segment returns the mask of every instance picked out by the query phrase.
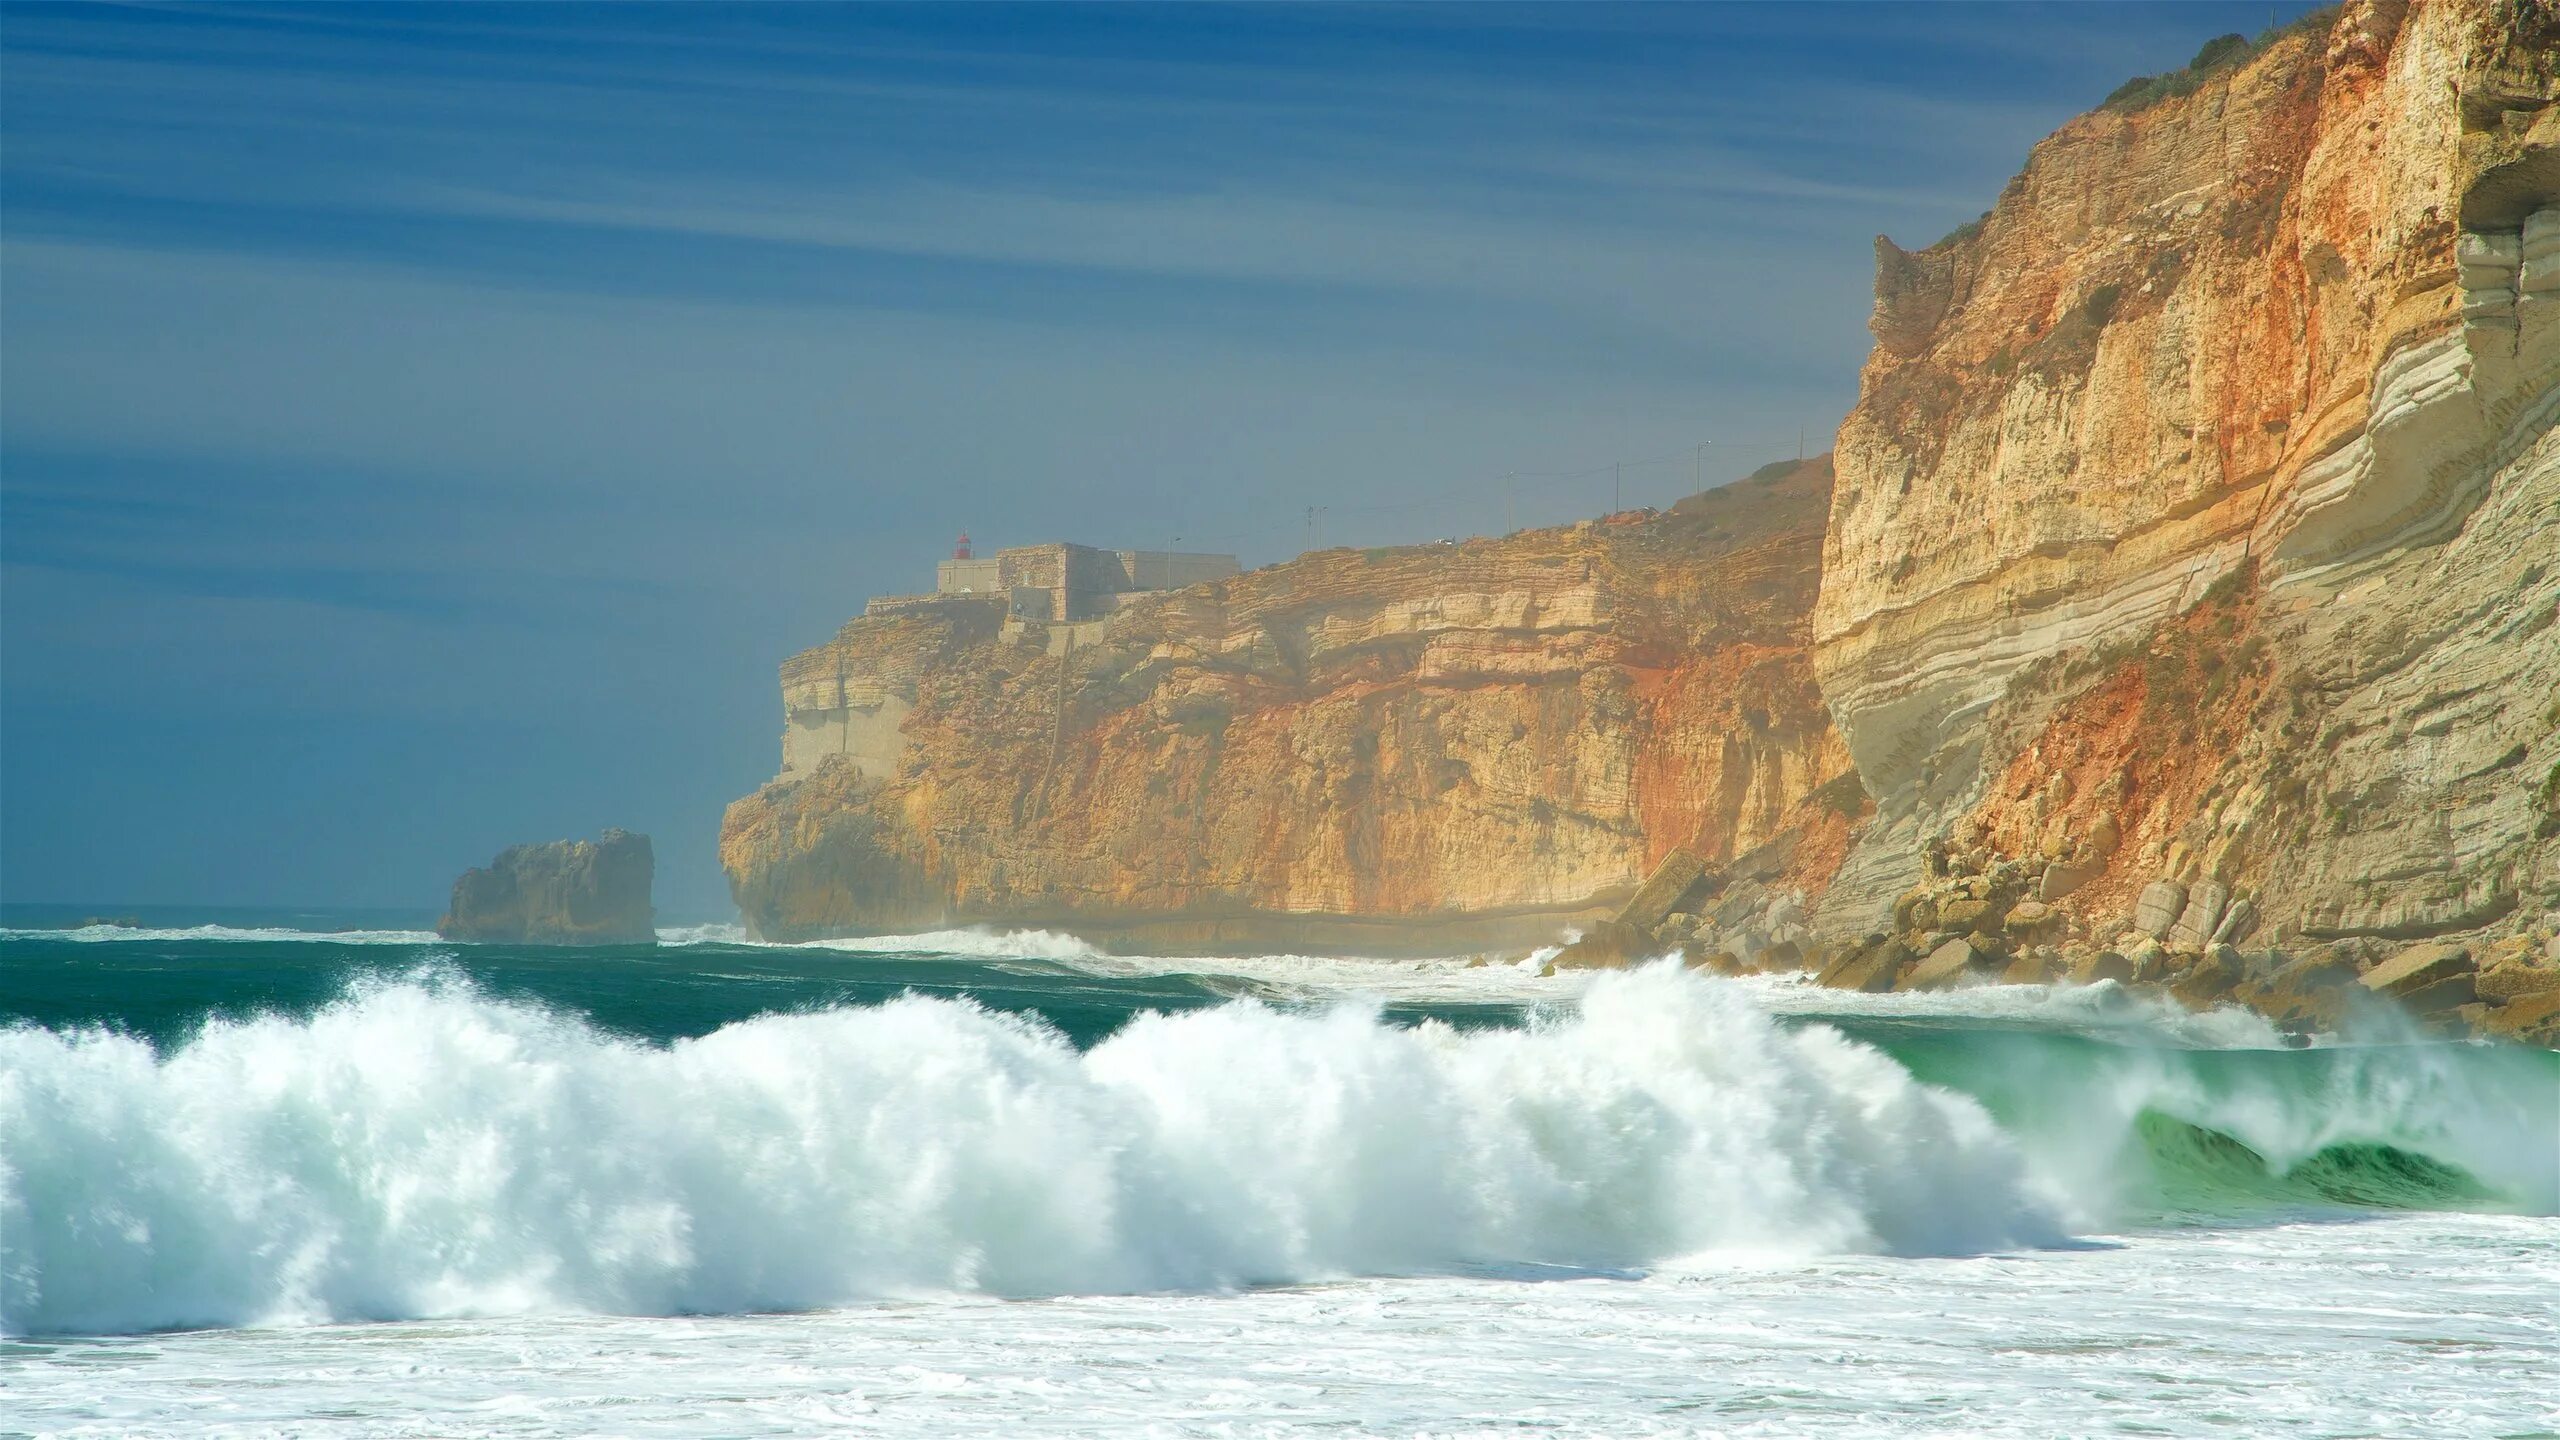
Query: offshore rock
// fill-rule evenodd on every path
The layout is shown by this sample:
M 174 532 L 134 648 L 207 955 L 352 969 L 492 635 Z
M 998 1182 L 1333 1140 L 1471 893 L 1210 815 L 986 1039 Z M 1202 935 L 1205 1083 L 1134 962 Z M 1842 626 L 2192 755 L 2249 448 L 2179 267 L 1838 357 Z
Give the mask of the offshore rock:
M 654 945 L 652 891 L 654 860 L 649 837 L 607 828 L 595 842 L 567 840 L 506 848 L 488 867 L 469 869 L 454 883 L 449 911 L 438 923 L 437 934 L 449 940 L 554 945 Z

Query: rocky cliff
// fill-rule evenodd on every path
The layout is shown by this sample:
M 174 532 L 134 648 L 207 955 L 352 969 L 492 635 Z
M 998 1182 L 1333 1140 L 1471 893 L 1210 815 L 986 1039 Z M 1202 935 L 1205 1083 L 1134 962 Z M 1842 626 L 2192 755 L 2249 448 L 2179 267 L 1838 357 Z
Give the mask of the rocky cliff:
M 2137 81 L 2042 142 L 1983 219 L 1919 251 L 1879 239 L 1873 349 L 1829 467 L 1729 487 L 1662 516 L 1430 549 L 1327 553 L 1142 604 L 1075 643 L 966 605 L 855 626 L 785 666 L 786 774 L 729 812 L 723 852 L 748 923 L 769 936 L 998 919 L 1192 943 L 1440 948 L 1538 938 L 1612 914 L 1570 958 L 1609 964 L 1678 944 L 1719 969 L 1801 964 L 1861 989 L 2076 974 L 2154 984 L 2198 1003 L 2241 997 L 2289 1023 L 2328 1024 L 2358 987 L 2501 1034 L 2560 1033 L 2560 5 L 2551 0 L 2358 0 L 2255 41 L 2215 40 L 2186 71 Z
M 721 851 L 748 926 L 768 938 L 990 922 L 1065 926 L 1124 945 L 1306 945 L 1385 951 L 1548 940 L 1567 923 L 1612 909 L 1675 847 L 1717 862 L 1786 834 L 1788 874 L 1818 887 L 1862 804 L 1808 667 L 1806 640 L 1831 474 L 1820 461 L 1712 491 L 1674 509 L 1465 544 L 1328 552 L 1146 600 L 1070 636 L 968 601 L 857 622 L 783 667 L 791 769 L 728 812 Z
M 438 934 L 450 940 L 558 945 L 654 944 L 652 889 L 654 864 L 652 844 L 647 837 L 609 828 L 595 841 L 564 841 L 508 847 L 488 867 L 468 869 L 454 884 L 450 909 L 437 926 Z
M 2208 942 L 2236 908 L 2268 943 L 2400 941 L 2530 926 L 2560 907 L 2560 436 L 2560 17 L 2546 0 L 2358 0 L 2138 101 L 2084 115 L 2042 143 L 1980 224 L 1916 253 L 1880 240 L 1873 351 L 1840 441 L 1812 659 L 1834 717 L 1879 808 L 1819 909 L 1835 938 L 1887 927 L 1896 900 L 1933 876 L 1928 846 L 2062 871 L 2027 880 L 2085 934 Z

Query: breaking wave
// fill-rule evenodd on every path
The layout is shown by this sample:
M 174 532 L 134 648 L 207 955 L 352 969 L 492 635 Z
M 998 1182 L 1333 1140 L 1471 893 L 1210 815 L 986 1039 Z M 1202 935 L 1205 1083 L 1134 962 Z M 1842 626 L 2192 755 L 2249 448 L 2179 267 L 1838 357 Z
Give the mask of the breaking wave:
M 1750 987 L 1657 967 L 1593 976 L 1573 1001 L 1512 1030 L 1389 1025 L 1370 1001 L 1301 1012 L 1249 1001 L 1137 1019 L 1082 1052 L 1040 1022 L 935 997 L 756 1018 L 662 1047 L 613 1036 L 571 1016 L 487 996 L 447 969 L 366 981 L 307 1018 L 216 1019 L 166 1050 L 112 1031 L 0 1030 L 0 1332 L 70 1333 L 566 1311 L 656 1314 L 802 1309 L 891 1297 L 1209 1290 L 1360 1275 L 1624 1271 L 1717 1255 L 1968 1254 L 2039 1244 L 2148 1217 L 2225 1219 L 2327 1206 L 2560 1210 L 2560 1055 L 2478 1045 L 2191 1051 L 2032 1031 L 1916 1029 L 1911 1018 L 1825 1025 L 1772 1018 Z
M 429 975 L 368 984 L 308 1019 L 217 1020 L 166 1054 L 113 1032 L 0 1031 L 0 1329 L 81 1332 L 575 1310 L 668 1313 L 810 1308 L 886 1296 L 1162 1291 L 1492 1267 L 1640 1268 L 1703 1252 L 1949 1254 L 2054 1242 L 2063 1229 L 2017 1150 L 1973 1100 L 1919 1083 L 1885 1054 L 1819 1026 L 1784 1030 L 1738 991 L 1659 968 L 1595 981 L 1575 1010 L 1513 1031 L 1391 1026 L 1361 1006 L 1292 1014 L 1250 1002 L 1136 1020 L 1083 1053 L 1037 1023 L 938 998 L 755 1019 L 661 1049 Z

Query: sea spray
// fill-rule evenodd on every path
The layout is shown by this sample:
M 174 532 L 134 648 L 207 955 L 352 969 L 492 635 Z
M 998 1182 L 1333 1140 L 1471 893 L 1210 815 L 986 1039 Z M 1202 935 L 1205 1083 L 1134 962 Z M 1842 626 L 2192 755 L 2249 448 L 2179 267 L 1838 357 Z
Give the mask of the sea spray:
M 939 998 L 760 1018 L 659 1048 L 616 1038 L 552 1011 L 489 999 L 449 975 L 366 982 L 311 1017 L 216 1020 L 166 1053 L 114 1033 L 0 1032 L 0 1329 L 80 1332 L 575 1310 L 663 1313 L 809 1308 L 886 1296 L 1154 1291 L 1507 1266 L 1632 1267 L 1708 1251 L 1963 1253 L 2050 1242 L 2062 1232 L 2018 1153 L 1973 1100 L 1919 1083 L 1885 1055 L 1822 1026 L 1783 1029 L 1734 988 L 1657 967 L 1593 982 L 1575 1009 L 1508 1032 L 1393 1026 L 1359 1005 L 1293 1014 L 1250 1002 L 1138 1019 L 1083 1053 L 1037 1022 Z

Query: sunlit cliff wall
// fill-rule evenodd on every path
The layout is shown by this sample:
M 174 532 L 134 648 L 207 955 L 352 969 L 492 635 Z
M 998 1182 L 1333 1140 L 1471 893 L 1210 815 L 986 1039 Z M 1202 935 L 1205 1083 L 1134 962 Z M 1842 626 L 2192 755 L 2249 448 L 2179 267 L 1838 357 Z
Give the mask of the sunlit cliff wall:
M 1864 832 L 1820 912 L 1835 934 L 1870 925 L 1918 874 L 1923 842 L 1949 832 L 2006 853 L 2070 856 L 2095 873 L 2069 903 L 2094 919 L 2124 915 L 2147 884 L 2250 895 L 2275 926 L 2317 936 L 2442 934 L 2560 902 L 2548 777 L 2560 759 L 2560 455 L 2551 428 L 2560 393 L 2560 22 L 2549 2 L 2359 0 L 2180 97 L 2082 116 L 2042 142 L 1979 225 L 1917 253 L 1880 241 L 1874 348 L 1837 448 L 1838 476 L 1814 621 L 1816 675 L 1881 817 Z
M 1445 546 L 1330 552 L 1144 600 L 1103 623 L 1098 640 L 1057 655 L 1038 626 L 1008 638 L 972 611 L 863 619 L 783 668 L 794 723 L 784 775 L 729 811 L 722 852 L 749 926 L 772 938 L 980 922 L 1058 925 L 1132 945 L 1323 945 L 1446 953 L 1465 944 L 1539 940 L 1623 898 L 1674 845 L 1721 860 L 1788 829 L 1844 838 L 1855 787 L 1809 799 L 1848 764 L 1812 681 L 1804 649 L 1830 474 L 1821 462 L 1700 496 L 1674 512 Z M 1826 870 L 1818 844 L 1799 863 Z

